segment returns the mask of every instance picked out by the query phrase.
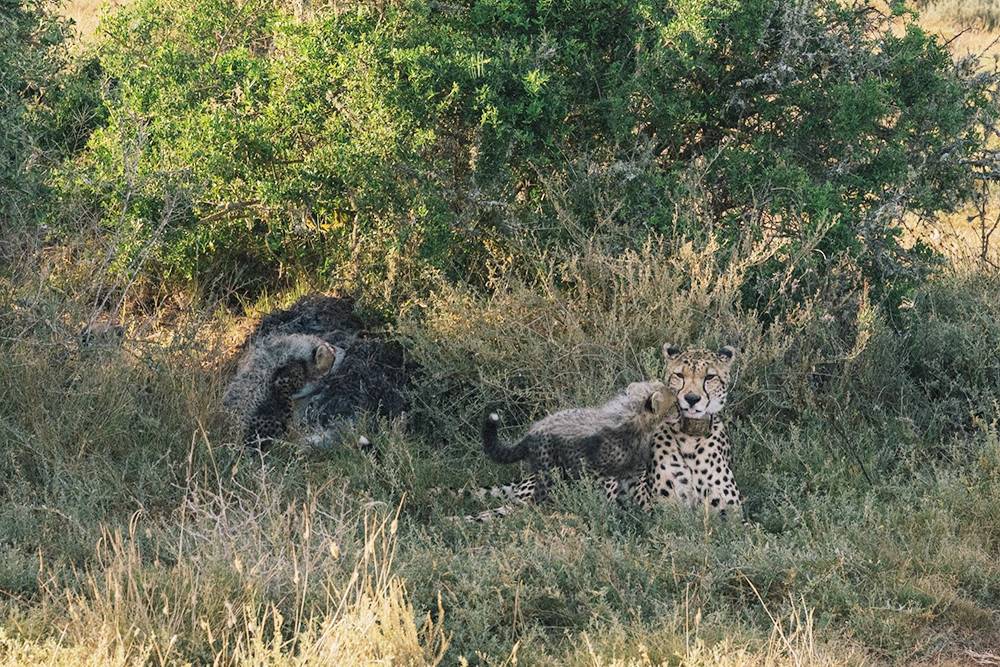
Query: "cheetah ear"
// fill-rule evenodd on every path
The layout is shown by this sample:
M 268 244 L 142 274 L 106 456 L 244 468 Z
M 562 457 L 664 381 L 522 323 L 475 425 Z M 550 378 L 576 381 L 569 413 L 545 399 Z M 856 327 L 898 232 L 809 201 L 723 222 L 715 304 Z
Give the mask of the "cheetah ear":
M 735 358 L 736 354 L 735 348 L 731 346 L 725 346 L 717 351 L 717 356 L 719 360 L 727 364 L 731 364 Z
M 681 355 L 681 350 L 677 347 L 670 343 L 664 343 L 662 350 L 663 351 L 663 355 L 666 360 L 672 360 L 676 358 Z
M 667 398 L 663 390 L 662 389 L 654 392 L 648 397 L 644 408 L 649 412 L 655 414 L 660 411 Z

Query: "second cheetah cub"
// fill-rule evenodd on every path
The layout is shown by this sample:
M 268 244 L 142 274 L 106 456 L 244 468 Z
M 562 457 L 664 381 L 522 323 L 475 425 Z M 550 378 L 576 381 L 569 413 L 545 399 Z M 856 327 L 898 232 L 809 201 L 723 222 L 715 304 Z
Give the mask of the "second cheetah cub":
M 576 479 L 585 474 L 594 478 L 621 477 L 640 474 L 648 466 L 650 458 L 650 437 L 664 421 L 676 421 L 680 419 L 675 393 L 659 381 L 634 383 L 600 407 L 567 409 L 548 416 L 536 423 L 516 445 L 508 447 L 500 443 L 497 436 L 499 414 L 489 411 L 485 417 L 482 431 L 486 456 L 499 463 L 509 463 L 529 459 L 533 475 L 518 485 L 511 499 L 520 502 L 544 500 L 552 470 L 558 470 L 569 479 Z M 507 507 L 490 512 L 499 515 L 507 514 Z

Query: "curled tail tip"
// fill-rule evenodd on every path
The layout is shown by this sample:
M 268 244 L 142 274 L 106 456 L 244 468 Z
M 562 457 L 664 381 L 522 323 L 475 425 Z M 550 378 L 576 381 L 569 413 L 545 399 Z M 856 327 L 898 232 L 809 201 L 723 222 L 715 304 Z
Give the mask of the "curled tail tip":
M 488 408 L 484 411 L 483 429 L 491 432 L 495 432 L 500 421 L 499 413 Z
M 491 460 L 500 463 L 510 463 L 521 459 L 524 455 L 522 448 L 508 448 L 500 443 L 498 437 L 498 426 L 500 419 L 498 412 L 487 410 L 484 416 L 482 431 L 484 451 Z
M 494 412 L 489 412 L 484 417 L 482 425 L 482 432 L 486 446 L 489 448 L 492 440 L 496 439 L 498 433 L 499 415 Z

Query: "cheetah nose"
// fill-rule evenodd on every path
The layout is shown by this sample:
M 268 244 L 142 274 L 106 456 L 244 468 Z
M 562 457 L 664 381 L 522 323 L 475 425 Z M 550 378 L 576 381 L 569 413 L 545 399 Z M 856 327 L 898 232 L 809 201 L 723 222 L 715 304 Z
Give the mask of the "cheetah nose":
M 684 396 L 684 398 L 691 407 L 692 407 L 699 402 L 701 397 L 698 395 L 693 393 L 689 393 Z

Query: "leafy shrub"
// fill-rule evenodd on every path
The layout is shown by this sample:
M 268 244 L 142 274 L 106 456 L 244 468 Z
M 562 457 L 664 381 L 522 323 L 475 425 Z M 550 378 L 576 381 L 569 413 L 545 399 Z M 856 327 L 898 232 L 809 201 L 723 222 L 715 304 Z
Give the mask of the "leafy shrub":
M 64 61 L 65 26 L 55 18 L 50 2 L 29 2 L 16 1 L 4 3 L 0 9 L 0 242 L 0 261 L 13 259 L 26 224 L 36 221 L 39 197 L 44 191 L 39 163 L 45 163 L 44 145 L 34 117 L 52 100 L 52 89 Z
M 651 231 L 683 239 L 711 229 L 730 244 L 750 233 L 763 240 L 815 239 L 816 257 L 853 257 L 876 290 L 901 292 L 921 276 L 924 248 L 900 245 L 896 225 L 908 211 L 928 216 L 971 198 L 978 173 L 992 171 L 994 156 L 983 149 L 983 129 L 996 114 L 988 92 L 994 79 L 952 59 L 938 41 L 913 25 L 908 15 L 886 16 L 867 6 L 842 6 L 834 0 L 673 3 L 662 6 L 612 0 L 499 3 L 488 0 L 452 5 L 417 0 L 391 5 L 367 4 L 295 18 L 276 4 L 204 0 L 181 7 L 158 0 L 144 0 L 122 10 L 103 27 L 101 64 L 116 84 L 107 100 L 109 121 L 93 138 L 73 182 L 117 241 L 118 268 L 164 276 L 206 277 L 239 267 L 245 278 L 271 282 L 288 271 L 305 270 L 343 284 L 367 286 L 376 302 L 397 302 L 427 289 L 427 269 L 484 283 L 496 258 L 513 257 L 515 271 L 531 264 L 525 249 L 600 235 L 623 247 L 639 248 Z M 755 292 L 768 295 L 773 266 L 763 268 Z M 901 35 L 889 28 L 897 18 L 906 26 Z

